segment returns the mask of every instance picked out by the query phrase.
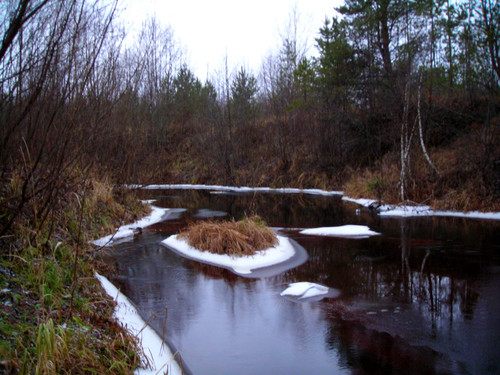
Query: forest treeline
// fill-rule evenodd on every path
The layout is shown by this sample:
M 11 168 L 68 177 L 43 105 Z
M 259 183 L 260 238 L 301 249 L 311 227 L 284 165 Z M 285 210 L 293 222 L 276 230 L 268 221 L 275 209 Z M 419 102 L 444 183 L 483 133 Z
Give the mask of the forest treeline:
M 76 175 L 93 174 L 110 177 L 114 183 L 201 183 L 243 185 L 317 187 L 346 190 L 350 195 L 370 195 L 394 202 L 409 200 L 461 209 L 499 209 L 499 155 L 500 3 L 490 0 L 378 0 L 346 0 L 318 30 L 313 57 L 302 48 L 295 23 L 282 37 L 281 47 L 264 59 L 259 73 L 225 64 L 206 81 L 194 76 L 171 29 L 156 18 L 146 20 L 137 38 L 132 42 L 117 17 L 117 1 L 53 0 L 20 0 L 2 2 L 0 61 L 0 114 L 1 237 L 7 233 L 18 216 L 29 211 L 36 223 L 47 221 L 59 196 L 64 195 Z

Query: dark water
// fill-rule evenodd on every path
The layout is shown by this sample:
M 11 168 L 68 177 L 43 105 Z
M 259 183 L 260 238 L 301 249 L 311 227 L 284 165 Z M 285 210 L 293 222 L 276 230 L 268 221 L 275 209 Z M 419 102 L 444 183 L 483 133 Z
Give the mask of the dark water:
M 132 241 L 116 246 L 110 259 L 117 267 L 117 276 L 113 279 L 138 307 L 143 317 L 181 353 L 183 361 L 196 374 L 500 374 L 500 222 L 454 218 L 382 219 L 367 212 L 356 215 L 356 205 L 342 202 L 339 198 L 291 194 L 224 194 L 205 191 L 144 191 L 144 198 L 156 198 L 159 206 L 186 209 L 173 212 L 165 222 L 153 226 Z M 161 240 L 178 231 L 189 221 L 223 216 L 239 218 L 256 212 L 282 234 L 291 237 L 307 251 L 308 259 L 302 265 L 271 277 L 247 278 L 234 275 L 230 271 L 185 259 L 159 244 Z M 298 233 L 298 228 L 340 225 L 345 224 L 367 225 L 383 235 L 364 239 L 349 239 L 305 236 Z M 340 296 L 315 302 L 297 302 L 279 296 L 289 283 L 296 281 L 315 282 L 341 291 Z

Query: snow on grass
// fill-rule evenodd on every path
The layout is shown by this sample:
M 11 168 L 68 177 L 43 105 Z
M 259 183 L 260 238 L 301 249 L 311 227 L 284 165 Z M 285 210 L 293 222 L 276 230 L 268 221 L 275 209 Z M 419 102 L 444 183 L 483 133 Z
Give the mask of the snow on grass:
M 309 282 L 298 282 L 289 284 L 288 288 L 279 294 L 282 296 L 290 296 L 295 297 L 299 299 L 310 298 L 322 295 L 328 294 L 329 288 L 325 286 Z
M 129 185 L 128 188 L 139 188 L 151 190 L 182 189 L 205 190 L 235 192 L 239 193 L 256 192 L 300 194 L 301 193 L 314 195 L 335 196 L 342 195 L 343 191 L 327 191 L 319 189 L 309 189 L 287 188 L 252 187 L 237 187 L 231 186 L 209 185 L 200 185 L 178 184 L 168 184 L 164 185 Z
M 321 236 L 345 237 L 358 239 L 365 238 L 376 235 L 380 235 L 380 233 L 370 230 L 368 226 L 354 225 L 342 225 L 344 226 L 312 228 L 300 231 L 301 234 Z
M 138 338 L 144 353 L 148 358 L 151 368 L 147 369 L 136 369 L 135 375 L 144 375 L 168 373 L 170 375 L 182 375 L 181 368 L 175 360 L 174 355 L 168 347 L 152 328 L 145 323 L 135 308 L 126 296 L 121 293 L 107 278 L 96 273 L 96 277 L 109 296 L 115 300 L 117 304 L 115 308 L 114 315 L 121 323 L 126 328 L 134 335 Z
M 433 210 L 430 206 L 424 205 L 419 206 L 399 205 L 382 205 L 375 210 L 381 217 L 408 217 L 431 216 L 452 217 L 456 217 L 477 219 L 500 220 L 500 212 L 484 212 L 472 211 L 466 212 Z M 343 196 L 342 200 L 358 204 L 365 207 L 369 207 L 376 204 L 378 201 L 371 199 L 355 199 Z
M 190 246 L 184 239 L 179 239 L 175 234 L 162 241 L 162 244 L 178 252 L 182 255 L 201 262 L 223 267 L 232 270 L 234 273 L 242 275 L 251 274 L 252 270 L 279 264 L 289 259 L 294 256 L 295 252 L 294 248 L 287 237 L 277 236 L 278 240 L 278 245 L 258 252 L 251 256 L 244 256 L 238 257 L 211 253 L 207 251 L 201 251 Z
M 371 205 L 376 203 L 378 201 L 371 199 L 363 199 L 365 198 L 356 199 L 345 196 L 343 196 L 342 199 L 344 201 L 351 202 L 365 207 L 369 207 Z
M 164 216 L 170 209 L 155 207 L 157 206 L 151 206 L 152 210 L 150 214 L 142 219 L 135 222 L 131 224 L 124 225 L 117 229 L 117 230 L 114 234 L 106 236 L 91 242 L 98 247 L 110 246 L 119 239 L 123 239 L 134 235 L 134 231 L 151 225 L 159 222 L 163 220 Z

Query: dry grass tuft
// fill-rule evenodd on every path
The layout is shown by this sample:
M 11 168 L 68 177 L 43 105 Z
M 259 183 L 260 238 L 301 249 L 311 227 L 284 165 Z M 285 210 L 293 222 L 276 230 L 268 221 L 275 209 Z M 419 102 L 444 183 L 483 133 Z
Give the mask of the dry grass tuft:
M 385 202 L 398 202 L 399 196 L 399 191 L 398 187 L 400 170 L 395 155 L 387 155 L 381 161 L 377 163 L 375 167 L 361 170 L 354 170 L 350 171 L 348 177 L 342 187 L 345 195 L 354 198 L 365 198 L 376 199 Z
M 253 216 L 236 222 L 235 220 L 222 222 L 210 221 L 206 221 L 190 224 L 187 229 L 179 234 L 179 237 L 187 240 L 190 246 L 204 251 L 208 251 L 215 254 L 225 254 L 235 256 L 247 256 L 252 255 L 259 251 L 264 250 L 277 244 L 277 237 L 275 233 L 267 227 L 260 217 Z

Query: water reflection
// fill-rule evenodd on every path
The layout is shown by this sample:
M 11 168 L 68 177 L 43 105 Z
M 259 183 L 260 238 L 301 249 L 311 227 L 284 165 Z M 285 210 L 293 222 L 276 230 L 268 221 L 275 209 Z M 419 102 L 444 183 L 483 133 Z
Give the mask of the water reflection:
M 138 306 L 143 316 L 150 317 L 154 328 L 168 337 L 195 374 L 237 373 L 242 374 L 284 373 L 293 374 L 391 373 L 396 374 L 494 374 L 500 372 L 498 361 L 500 351 L 495 344 L 500 337 L 500 224 L 493 222 L 452 218 L 384 219 L 368 214 L 356 215 L 355 207 L 336 198 L 272 194 L 212 194 L 202 191 L 148 192 L 158 200 L 157 204 L 169 207 L 185 208 L 165 223 L 156 225 L 134 242 L 117 246 L 114 253 L 118 272 L 115 280 Z M 305 236 L 293 230 L 285 232 L 306 249 L 309 258 L 304 264 L 275 276 L 250 279 L 239 277 L 226 270 L 185 259 L 161 246 L 159 241 L 176 232 L 201 212 L 212 217 L 211 212 L 225 213 L 237 219 L 248 213 L 259 213 L 271 226 L 293 228 L 350 224 L 366 225 L 383 235 L 361 240 Z M 278 295 L 290 282 L 309 281 L 340 290 L 341 296 L 311 303 L 295 303 Z

